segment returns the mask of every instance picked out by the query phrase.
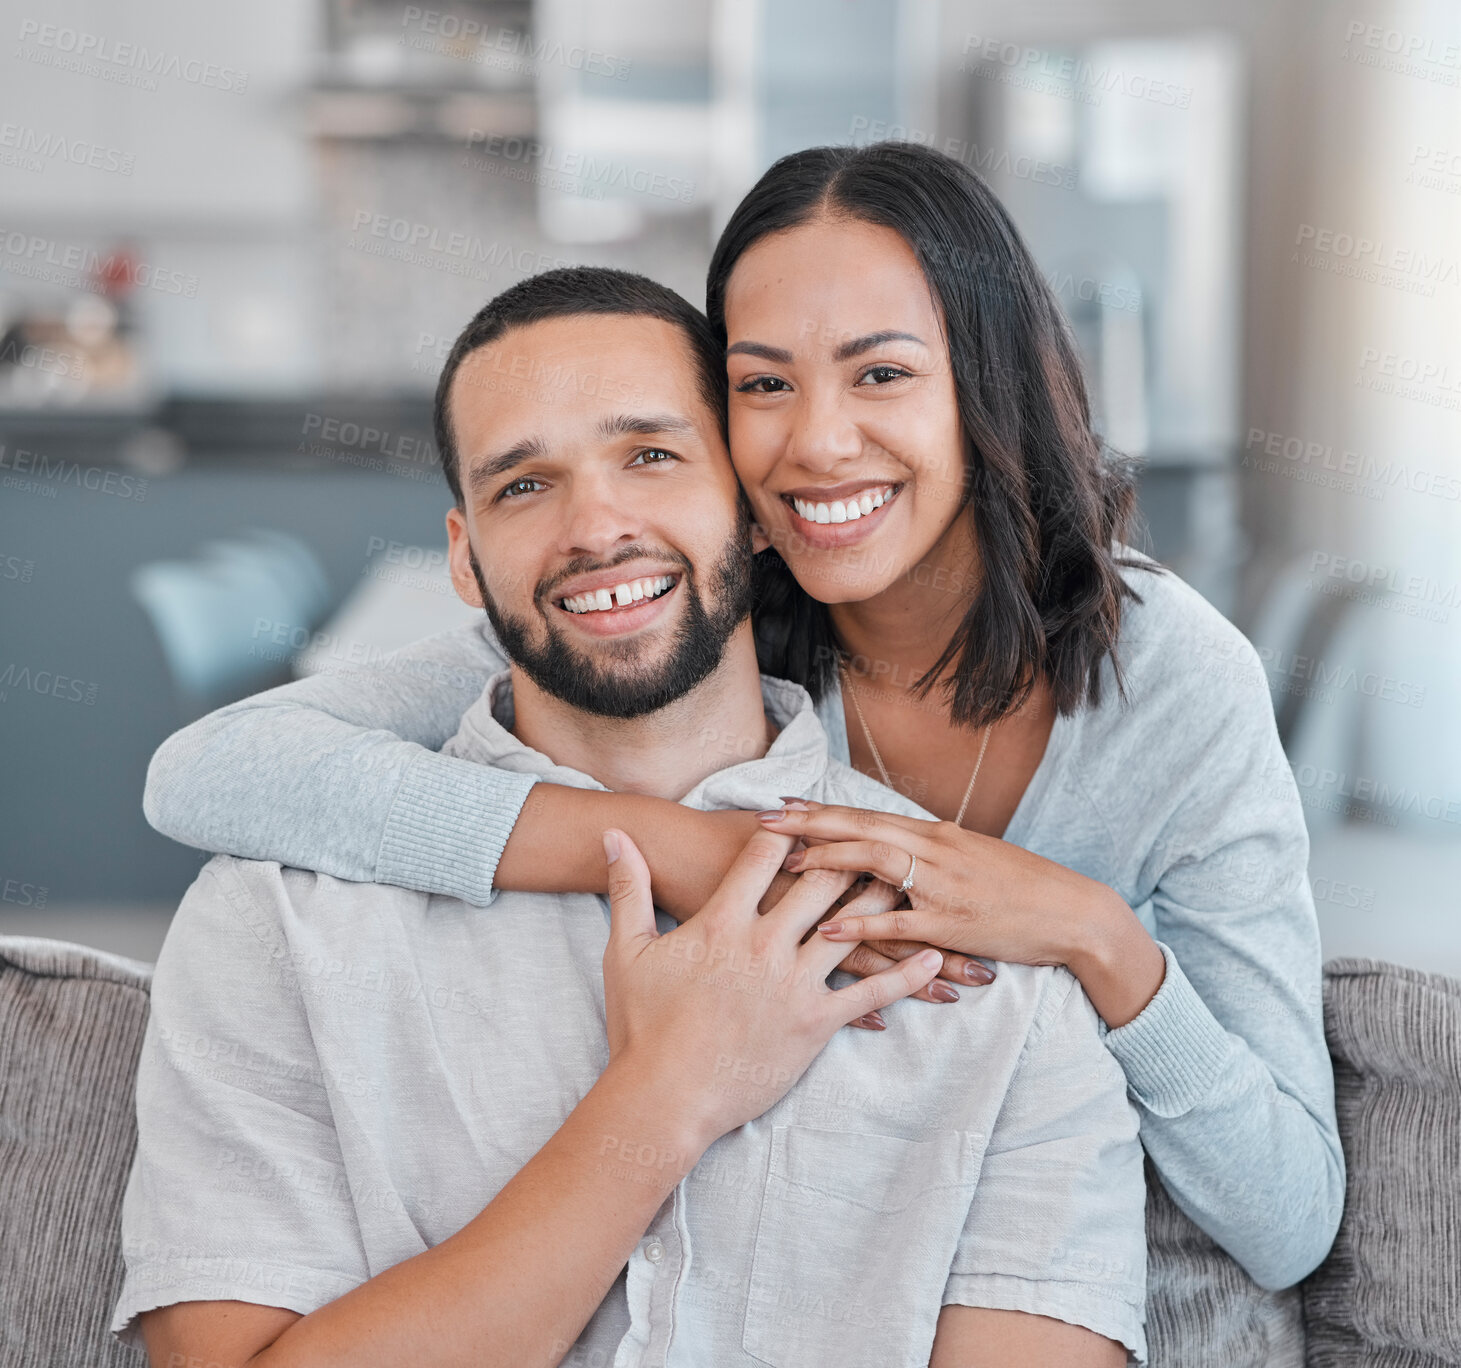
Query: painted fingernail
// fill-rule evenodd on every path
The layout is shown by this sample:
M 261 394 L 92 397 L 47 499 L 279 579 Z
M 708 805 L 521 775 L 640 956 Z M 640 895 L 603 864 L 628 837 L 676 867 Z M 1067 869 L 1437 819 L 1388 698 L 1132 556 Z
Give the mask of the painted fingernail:
M 995 977 L 994 973 L 985 966 L 975 961 L 968 961 L 964 967 L 965 977 L 977 984 L 984 985 L 993 981 Z
M 781 821 L 785 814 L 783 810 L 767 810 L 756 813 L 758 820 L 764 823 L 777 823 Z
M 788 855 L 783 863 L 783 869 L 789 872 L 795 872 L 800 869 L 804 861 L 804 852 L 796 851 Z
M 959 1000 L 959 993 L 951 986 L 942 982 L 935 982 L 930 985 L 930 995 L 935 999 L 942 1002 L 951 1002 Z
M 858 1019 L 858 1024 L 868 1029 L 879 1030 L 887 1029 L 885 1021 L 878 1012 L 874 1011 Z
M 842 933 L 845 929 L 844 923 L 833 921 L 821 925 L 818 929 L 823 936 L 833 937 Z

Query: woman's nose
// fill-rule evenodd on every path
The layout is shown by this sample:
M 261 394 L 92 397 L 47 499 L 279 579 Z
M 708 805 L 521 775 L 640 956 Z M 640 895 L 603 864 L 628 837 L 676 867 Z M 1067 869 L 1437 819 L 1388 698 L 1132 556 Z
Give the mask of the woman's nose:
M 811 469 L 830 469 L 845 461 L 855 459 L 863 452 L 863 443 L 860 431 L 834 396 L 807 395 L 797 407 L 788 452 L 791 458 Z

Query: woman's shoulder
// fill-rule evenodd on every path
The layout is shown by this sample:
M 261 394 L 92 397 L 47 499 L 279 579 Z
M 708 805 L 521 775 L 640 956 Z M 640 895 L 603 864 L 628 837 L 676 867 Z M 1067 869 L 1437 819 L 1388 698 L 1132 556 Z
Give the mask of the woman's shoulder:
M 1088 803 L 1097 823 L 1112 833 L 1114 859 L 1143 858 L 1178 810 L 1200 814 L 1190 822 L 1207 837 L 1220 828 L 1240 789 L 1248 805 L 1259 789 L 1264 800 L 1284 763 L 1267 681 L 1258 653 L 1243 633 L 1200 593 L 1175 573 L 1134 550 L 1120 573 L 1142 600 L 1125 599 L 1117 648 L 1125 697 L 1118 693 L 1110 658 L 1102 663 L 1100 702 L 1082 709 L 1071 731 L 1066 758 L 1067 788 Z
M 1139 775 L 1146 800 L 1159 805 L 1195 784 L 1214 783 L 1230 769 L 1272 750 L 1276 736 L 1272 699 L 1259 655 L 1243 633 L 1181 576 L 1131 548 L 1121 547 L 1123 578 L 1141 599 L 1125 598 L 1116 651 L 1123 686 L 1119 691 L 1111 658 L 1102 661 L 1099 703 L 1082 708 L 1072 733 L 1071 764 L 1092 799 L 1104 806 L 1119 793 L 1132 802 L 1132 778 Z
M 1239 698 L 1268 700 L 1266 677 L 1257 650 L 1239 628 L 1174 571 L 1136 549 L 1122 545 L 1117 547 L 1123 581 L 1139 598 L 1124 598 L 1116 651 L 1124 683 L 1133 703 L 1159 704 L 1164 698 L 1189 710 L 1195 704 L 1218 706 L 1226 713 Z M 1115 684 L 1109 669 L 1105 683 Z

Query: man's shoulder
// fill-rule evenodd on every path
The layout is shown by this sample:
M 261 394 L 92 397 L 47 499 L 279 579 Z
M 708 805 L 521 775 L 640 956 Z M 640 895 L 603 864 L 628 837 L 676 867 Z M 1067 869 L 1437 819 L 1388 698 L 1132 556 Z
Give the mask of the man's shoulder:
M 302 917 L 320 926 L 339 916 L 369 927 L 372 918 L 405 906 L 415 906 L 431 895 L 387 884 L 348 881 L 320 872 L 281 864 L 277 861 L 255 860 L 220 854 L 214 856 L 202 867 L 174 917 L 213 917 L 225 911 L 270 944 L 284 940 L 288 928 Z
M 863 808 L 926 820 L 937 820 L 934 816 L 911 799 L 840 761 L 829 759 L 819 786 L 821 792 L 811 796 L 826 804 Z

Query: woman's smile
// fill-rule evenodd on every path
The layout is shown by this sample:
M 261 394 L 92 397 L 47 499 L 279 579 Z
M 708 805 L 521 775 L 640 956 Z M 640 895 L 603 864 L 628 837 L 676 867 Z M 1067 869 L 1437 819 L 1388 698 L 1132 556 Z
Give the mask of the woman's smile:
M 854 481 L 820 490 L 804 487 L 782 494 L 782 502 L 791 512 L 789 523 L 792 532 L 811 549 L 843 547 L 865 541 L 884 522 L 904 487 L 904 482 L 880 482 Z

